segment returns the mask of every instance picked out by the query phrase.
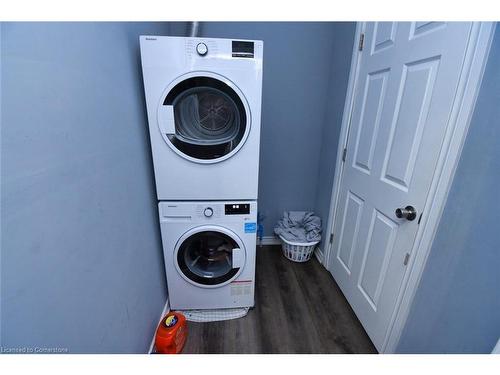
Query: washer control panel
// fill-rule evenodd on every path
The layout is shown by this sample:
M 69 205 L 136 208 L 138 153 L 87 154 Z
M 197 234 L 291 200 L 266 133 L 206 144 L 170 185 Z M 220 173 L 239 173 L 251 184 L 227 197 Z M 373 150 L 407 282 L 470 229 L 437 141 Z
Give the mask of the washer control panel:
M 170 222 L 183 223 L 191 222 L 192 223 L 209 223 L 220 225 L 223 223 L 229 223 L 244 222 L 245 225 L 255 223 L 257 214 L 257 202 L 249 201 L 228 201 L 224 202 L 216 201 L 206 201 L 204 202 L 160 202 L 159 207 L 161 220 Z
M 221 205 L 216 203 L 217 202 L 212 203 L 208 202 L 206 203 L 197 205 L 196 210 L 196 217 L 205 220 L 216 218 L 220 218 L 223 214 L 223 212 L 221 212 Z
M 232 203 L 230 204 L 225 204 L 225 215 L 246 215 L 250 213 L 250 204 L 246 203 Z

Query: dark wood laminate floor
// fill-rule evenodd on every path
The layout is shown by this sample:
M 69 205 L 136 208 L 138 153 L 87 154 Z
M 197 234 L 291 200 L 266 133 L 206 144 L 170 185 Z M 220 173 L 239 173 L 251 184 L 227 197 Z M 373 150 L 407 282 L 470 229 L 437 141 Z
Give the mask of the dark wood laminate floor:
M 289 261 L 282 255 L 280 246 L 263 246 L 257 248 L 256 281 L 256 305 L 244 318 L 226 321 L 205 323 L 188 322 L 189 335 L 183 353 L 376 353 L 376 350 L 339 288 L 331 276 L 314 257 L 309 262 L 301 264 Z

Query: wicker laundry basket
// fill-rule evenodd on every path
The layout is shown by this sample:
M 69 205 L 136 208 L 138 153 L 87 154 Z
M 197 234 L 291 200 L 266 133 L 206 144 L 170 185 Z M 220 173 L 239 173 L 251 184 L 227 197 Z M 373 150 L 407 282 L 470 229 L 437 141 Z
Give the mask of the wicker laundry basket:
M 311 257 L 317 244 L 319 243 L 319 241 L 309 242 L 310 243 L 293 242 L 286 239 L 280 235 L 280 237 L 282 244 L 282 251 L 284 256 L 288 259 L 295 262 L 304 262 L 308 261 Z

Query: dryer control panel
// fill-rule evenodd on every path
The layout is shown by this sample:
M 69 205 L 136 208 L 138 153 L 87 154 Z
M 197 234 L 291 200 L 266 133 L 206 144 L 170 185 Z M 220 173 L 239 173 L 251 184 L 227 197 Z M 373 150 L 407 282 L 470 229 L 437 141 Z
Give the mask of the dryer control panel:
M 250 58 L 254 58 L 254 42 L 250 41 L 237 41 L 233 40 L 232 43 L 232 57 Z
M 250 69 L 248 67 L 256 64 L 257 68 L 261 69 L 262 59 L 263 42 L 255 40 L 243 40 L 221 39 L 196 37 L 194 38 L 184 38 L 186 63 L 191 70 L 199 69 L 192 64 L 200 64 L 204 67 L 210 67 L 210 70 L 215 69 L 219 71 L 228 67 L 232 69 Z

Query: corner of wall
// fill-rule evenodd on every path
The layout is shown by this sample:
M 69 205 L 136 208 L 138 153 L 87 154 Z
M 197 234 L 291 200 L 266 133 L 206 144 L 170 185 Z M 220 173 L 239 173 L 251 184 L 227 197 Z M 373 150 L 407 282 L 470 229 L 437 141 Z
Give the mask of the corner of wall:
M 356 22 L 335 22 L 333 29 L 334 38 L 332 44 L 333 51 L 331 68 L 329 73 L 328 82 L 329 91 L 326 97 L 324 106 L 325 110 L 322 131 L 322 138 L 320 156 L 318 162 L 317 181 L 315 203 L 315 211 L 322 217 L 323 231 L 326 234 L 325 225 L 327 224 L 330 207 L 330 201 L 333 185 L 333 179 L 335 172 L 336 157 L 344 106 L 348 83 L 352 50 L 356 29 Z M 342 77 L 342 84 L 335 84 L 334 78 L 338 76 Z M 332 127 L 335 127 L 336 131 L 332 133 Z

